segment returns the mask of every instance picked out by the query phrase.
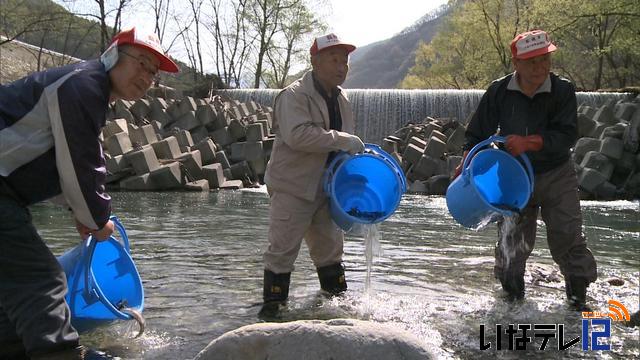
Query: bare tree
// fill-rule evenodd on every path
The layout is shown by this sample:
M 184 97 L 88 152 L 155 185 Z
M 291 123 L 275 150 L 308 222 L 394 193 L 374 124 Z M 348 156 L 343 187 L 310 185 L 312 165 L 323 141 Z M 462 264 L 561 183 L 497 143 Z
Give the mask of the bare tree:
M 204 75 L 203 61 L 201 41 L 200 30 L 201 19 L 202 9 L 203 0 L 188 0 L 190 4 L 193 17 L 193 22 L 195 25 L 195 53 L 194 55 L 197 59 L 197 63 L 195 68 L 200 75 Z
M 106 46 L 115 35 L 120 31 L 121 27 L 122 14 L 125 7 L 129 4 L 131 0 L 115 0 L 114 6 L 110 6 L 111 1 L 105 0 L 93 0 L 98 7 L 98 14 L 85 14 L 96 19 L 100 22 L 101 35 L 100 50 L 101 52 L 105 50 Z M 112 27 L 107 24 L 110 17 L 114 18 Z
M 198 81 L 198 79 L 204 75 L 203 58 L 201 42 L 200 26 L 202 21 L 202 10 L 203 0 L 188 0 L 189 6 L 189 12 L 187 26 L 183 25 L 183 21 L 178 15 L 174 16 L 174 20 L 178 28 L 182 30 L 179 35 L 182 40 L 188 59 L 190 65 L 194 71 L 194 81 Z
M 249 50 L 254 39 L 249 37 L 248 24 L 248 6 L 251 2 L 247 0 L 239 0 L 227 2 L 226 3 L 221 0 L 210 0 L 211 6 L 213 13 L 206 27 L 213 37 L 215 49 L 214 48 L 216 70 L 223 83 L 228 86 L 240 87 L 243 70 L 248 57 Z M 233 15 L 229 16 L 225 16 L 225 10 L 229 10 Z
M 257 35 L 256 39 L 258 40 L 257 47 L 254 81 L 253 87 L 259 88 L 261 83 L 264 59 L 269 48 L 273 45 L 272 41 L 275 34 L 279 31 L 281 19 L 284 11 L 297 5 L 302 0 L 253 0 L 255 1 L 250 18 L 252 29 Z
M 186 25 L 180 25 L 184 22 L 180 17 L 176 15 L 173 19 L 176 24 L 181 30 L 179 33 L 179 37 L 181 38 L 187 53 L 187 57 L 189 64 L 192 69 L 197 69 L 197 63 L 195 51 L 194 47 L 193 42 L 189 33 L 189 29 L 193 23 L 194 20 L 192 16 L 189 21 Z M 197 71 L 194 71 L 194 81 L 197 81 L 198 77 Z
M 132 0 L 93 0 L 93 4 L 97 6 L 97 9 L 93 8 L 90 4 L 85 1 L 71 0 L 62 0 L 69 11 L 78 16 L 94 19 L 99 23 L 100 29 L 100 52 L 104 51 L 111 40 L 121 29 L 122 17 L 127 8 L 132 2 Z M 72 9 L 77 5 L 77 9 Z
M 306 52 L 306 47 L 301 46 L 305 36 L 315 31 L 323 31 L 327 28 L 321 21 L 314 16 L 304 2 L 299 2 L 292 7 L 284 11 L 284 20 L 280 25 L 281 39 L 282 46 L 276 46 L 269 48 L 266 54 L 271 68 L 271 71 L 265 73 L 266 82 L 269 87 L 282 88 L 286 86 L 293 61 L 299 55 Z
M 169 10 L 170 0 L 153 0 L 152 8 L 154 16 L 154 31 L 162 44 L 164 37 L 169 17 L 170 12 Z
M 507 45 L 508 39 L 512 39 L 518 33 L 522 26 L 523 19 L 521 15 L 521 3 L 517 0 L 473 0 L 472 3 L 476 5 L 481 12 L 486 30 L 486 34 L 489 36 L 492 46 L 495 50 L 503 70 L 507 74 L 511 68 L 511 53 L 510 49 Z M 513 17 L 505 17 L 506 9 L 511 6 L 512 8 L 509 12 L 513 14 Z

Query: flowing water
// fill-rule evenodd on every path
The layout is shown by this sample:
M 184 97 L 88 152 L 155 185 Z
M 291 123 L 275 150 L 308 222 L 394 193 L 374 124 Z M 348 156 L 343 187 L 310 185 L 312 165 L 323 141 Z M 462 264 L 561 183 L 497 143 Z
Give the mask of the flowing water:
M 506 270 L 509 268 L 511 260 L 515 257 L 516 251 L 526 248 L 526 244 L 524 240 L 524 236 L 517 238 L 508 236 L 516 229 L 517 215 L 510 216 L 504 216 L 499 224 L 500 228 L 499 235 L 499 245 L 501 249 L 503 259 L 503 263 Z
M 347 235 L 362 236 L 364 240 L 365 257 L 366 271 L 364 289 L 366 294 L 371 294 L 371 274 L 373 267 L 374 257 L 379 257 L 381 253 L 380 241 L 379 224 L 359 224 L 355 223 L 353 228 Z
M 551 339 L 547 350 L 534 350 L 541 345 L 541 338 L 533 338 L 526 351 L 495 350 L 496 324 L 564 324 L 565 342 L 581 335 L 581 315 L 566 309 L 563 279 L 551 258 L 546 244 L 544 224 L 540 223 L 537 244 L 529 261 L 525 280 L 527 291 L 525 302 L 511 304 L 505 302 L 498 282 L 492 278 L 493 250 L 497 235 L 496 226 L 489 226 L 477 232 L 467 230 L 456 224 L 447 211 L 444 197 L 405 195 L 397 212 L 367 235 L 379 239 L 381 255 L 374 258 L 375 241 L 365 242 L 364 235 L 347 236 L 344 257 L 349 289 L 344 297 L 329 300 L 320 294 L 316 273 L 304 244 L 293 274 L 288 308 L 282 315 L 282 321 L 305 319 L 355 318 L 388 323 L 413 333 L 440 358 L 558 358 L 602 358 L 627 359 L 640 357 L 639 342 L 640 330 L 613 322 L 610 340 L 612 351 L 582 351 L 579 343 L 565 351 L 557 351 L 557 339 Z M 212 340 L 228 331 L 257 322 L 262 292 L 262 253 L 266 247 L 268 197 L 263 188 L 250 191 L 232 191 L 204 193 L 113 193 L 113 212 L 121 219 L 129 234 L 133 256 L 144 283 L 146 330 L 140 338 L 132 339 L 138 325 L 128 321 L 82 335 L 82 343 L 111 357 L 126 359 L 191 359 Z M 582 202 L 586 236 L 598 262 L 599 280 L 589 288 L 590 303 L 595 310 L 607 311 L 609 299 L 618 300 L 632 312 L 638 311 L 640 264 L 640 202 L 616 201 L 612 202 Z M 34 223 L 57 256 L 78 243 L 72 220 L 66 211 L 49 204 L 33 206 Z M 494 343 L 490 350 L 480 351 L 480 327 L 485 324 L 485 340 Z M 624 279 L 624 286 L 612 286 L 605 279 L 613 277 Z

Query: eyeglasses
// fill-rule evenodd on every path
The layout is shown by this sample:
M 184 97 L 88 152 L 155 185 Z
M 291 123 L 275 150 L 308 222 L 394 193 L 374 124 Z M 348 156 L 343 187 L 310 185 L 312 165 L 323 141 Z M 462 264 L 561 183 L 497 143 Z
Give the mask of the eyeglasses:
M 158 78 L 159 77 L 158 72 L 160 70 L 153 65 L 151 63 L 146 57 L 140 57 L 132 55 L 125 51 L 119 51 L 119 53 L 126 55 L 135 60 L 139 62 L 140 67 L 151 76 L 154 80 Z

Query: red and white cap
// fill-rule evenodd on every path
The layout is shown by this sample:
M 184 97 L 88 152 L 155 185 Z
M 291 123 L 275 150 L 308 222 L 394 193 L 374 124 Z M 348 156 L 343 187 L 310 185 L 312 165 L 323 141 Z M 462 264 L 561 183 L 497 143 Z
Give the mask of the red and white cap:
M 512 57 L 515 59 L 526 59 L 545 54 L 555 51 L 558 48 L 550 42 L 548 34 L 544 31 L 540 30 L 534 30 L 519 34 L 511 41 L 511 47 Z
M 310 54 L 313 56 L 319 52 L 325 49 L 332 47 L 338 46 L 342 47 L 347 50 L 347 54 L 353 51 L 357 48 L 354 45 L 343 42 L 339 39 L 337 35 L 331 33 L 326 35 L 318 37 L 315 39 L 310 49 Z
M 178 66 L 163 51 L 159 40 L 155 33 L 148 33 L 137 30 L 133 27 L 122 31 L 113 38 L 110 45 L 114 44 L 121 45 L 129 44 L 146 49 L 154 54 L 160 63 L 159 69 L 168 72 L 178 72 L 179 70 Z

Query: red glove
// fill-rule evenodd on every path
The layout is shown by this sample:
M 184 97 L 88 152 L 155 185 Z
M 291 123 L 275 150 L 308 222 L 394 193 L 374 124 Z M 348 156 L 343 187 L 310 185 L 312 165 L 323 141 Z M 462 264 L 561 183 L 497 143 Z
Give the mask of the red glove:
M 520 136 L 518 135 L 509 135 L 507 137 L 506 148 L 508 152 L 514 156 L 518 156 L 523 153 L 529 151 L 538 151 L 542 149 L 543 145 L 543 138 L 539 135 Z

